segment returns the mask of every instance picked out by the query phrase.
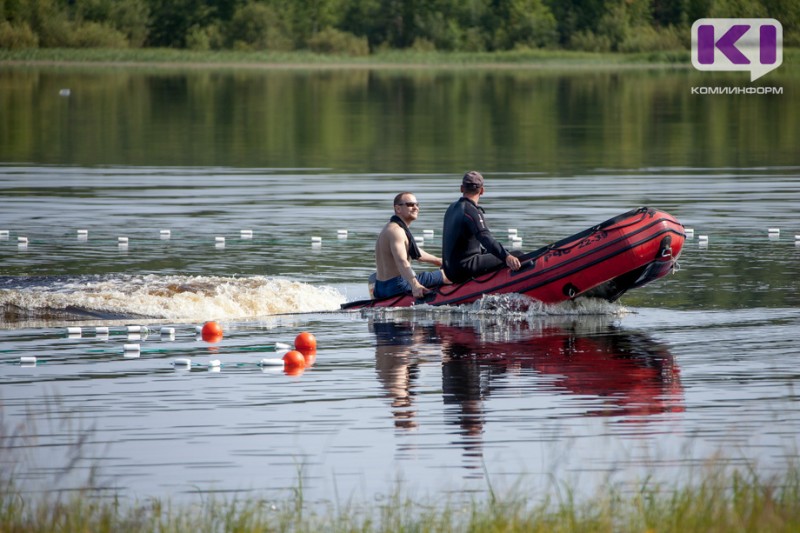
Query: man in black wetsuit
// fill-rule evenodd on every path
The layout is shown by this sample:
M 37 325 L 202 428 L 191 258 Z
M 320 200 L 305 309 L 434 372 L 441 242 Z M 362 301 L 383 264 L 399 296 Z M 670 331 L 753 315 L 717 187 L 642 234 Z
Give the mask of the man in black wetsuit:
M 443 270 L 448 279 L 455 283 L 462 282 L 505 264 L 514 271 L 520 269 L 520 260 L 510 253 L 494 238 L 485 221 L 483 208 L 478 206 L 480 196 L 484 194 L 484 180 L 481 174 L 475 171 L 470 171 L 463 175 L 461 189 L 462 197 L 448 207 L 444 219 L 442 252 Z

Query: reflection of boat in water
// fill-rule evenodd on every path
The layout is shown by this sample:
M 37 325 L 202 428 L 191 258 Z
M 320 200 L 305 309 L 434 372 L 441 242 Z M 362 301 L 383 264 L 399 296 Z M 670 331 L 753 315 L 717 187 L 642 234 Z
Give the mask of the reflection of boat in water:
M 379 377 L 399 408 L 403 406 L 403 425 L 413 426 L 413 382 L 418 369 L 419 356 L 441 356 L 444 403 L 467 403 L 486 398 L 492 392 L 494 376 L 526 370 L 538 377 L 547 377 L 530 382 L 534 391 L 549 390 L 556 394 L 590 396 L 595 399 L 583 414 L 590 416 L 644 416 L 661 413 L 683 411 L 679 369 L 667 348 L 639 332 L 628 332 L 591 316 L 574 322 L 553 321 L 538 323 L 493 324 L 482 321 L 459 325 L 435 324 L 423 325 L 409 321 L 373 320 L 370 325 L 376 336 L 376 367 Z
M 479 470 L 483 454 L 485 426 L 495 424 L 502 433 L 504 424 L 527 424 L 507 417 L 493 424 L 492 395 L 505 406 L 510 399 L 519 410 L 538 410 L 560 397 L 576 397 L 580 400 L 562 408 L 548 407 L 548 419 L 581 416 L 614 416 L 625 422 L 658 420 L 654 415 L 685 410 L 678 368 L 668 349 L 642 333 L 626 331 L 609 323 L 607 317 L 583 316 L 573 321 L 556 321 L 500 323 L 479 319 L 460 324 L 422 323 L 373 318 L 369 326 L 376 336 L 376 373 L 390 399 L 396 427 L 403 429 L 418 428 L 419 409 L 415 404 L 422 365 L 441 361 L 442 393 L 446 423 L 456 427 L 468 471 Z
M 614 301 L 628 290 L 642 286 L 672 271 L 682 250 L 685 236 L 682 225 L 668 213 L 644 207 L 622 214 L 577 234 L 545 247 L 519 256 L 523 266 L 516 272 L 504 267 L 461 283 L 443 286 L 416 301 L 410 293 L 379 299 L 354 301 L 342 305 L 342 309 L 357 309 L 373 307 L 404 307 L 422 304 L 437 306 L 471 303 L 487 294 L 522 294 L 547 304 L 567 301 L 583 295 Z
M 490 374 L 529 369 L 541 376 L 547 376 L 547 388 L 553 392 L 595 397 L 603 403 L 587 411 L 586 415 L 633 416 L 683 411 L 679 370 L 668 350 L 642 333 L 629 332 L 610 326 L 592 334 L 581 333 L 580 322 L 572 325 L 544 325 L 537 331 L 521 331 L 512 339 L 492 339 L 490 335 L 481 334 L 473 327 L 437 325 L 436 331 L 441 343 L 445 366 L 484 366 Z M 490 379 L 485 391 L 492 390 Z

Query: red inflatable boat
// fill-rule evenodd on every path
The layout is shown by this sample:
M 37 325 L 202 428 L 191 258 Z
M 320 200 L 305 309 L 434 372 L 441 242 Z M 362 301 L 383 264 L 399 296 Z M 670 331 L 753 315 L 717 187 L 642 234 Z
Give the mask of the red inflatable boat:
M 664 276 L 674 269 L 685 240 L 684 226 L 668 213 L 643 206 L 620 215 L 570 237 L 520 256 L 522 266 L 516 273 L 505 266 L 462 283 L 443 286 L 418 300 L 408 293 L 381 299 L 361 300 L 343 304 L 342 309 L 357 309 L 375 307 L 403 307 L 425 304 L 434 306 L 466 304 L 479 299 L 486 294 L 519 293 L 548 304 L 570 300 L 582 295 L 614 301 L 627 291 Z

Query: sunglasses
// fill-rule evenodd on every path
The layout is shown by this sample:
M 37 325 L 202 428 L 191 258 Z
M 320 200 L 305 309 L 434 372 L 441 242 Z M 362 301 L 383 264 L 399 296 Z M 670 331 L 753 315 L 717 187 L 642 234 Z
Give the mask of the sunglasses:
M 410 207 L 408 208 L 415 207 L 419 207 L 420 204 L 417 202 L 402 202 L 395 205 Z

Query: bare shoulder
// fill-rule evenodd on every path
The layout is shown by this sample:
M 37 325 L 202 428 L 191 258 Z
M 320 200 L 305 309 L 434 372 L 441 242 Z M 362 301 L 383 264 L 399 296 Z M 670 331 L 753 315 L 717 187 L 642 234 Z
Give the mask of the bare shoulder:
M 381 230 L 378 236 L 377 242 L 379 247 L 388 246 L 398 242 L 404 242 L 405 237 L 405 233 L 397 224 L 391 223 L 386 223 Z
M 388 223 L 383 227 L 382 233 L 385 233 L 389 235 L 394 239 L 405 239 L 406 235 L 404 230 L 398 225 L 393 223 Z

